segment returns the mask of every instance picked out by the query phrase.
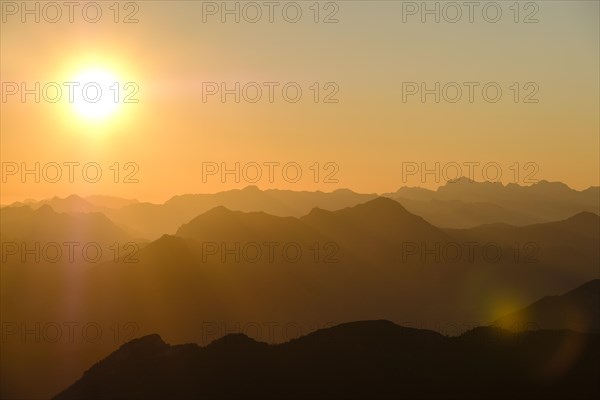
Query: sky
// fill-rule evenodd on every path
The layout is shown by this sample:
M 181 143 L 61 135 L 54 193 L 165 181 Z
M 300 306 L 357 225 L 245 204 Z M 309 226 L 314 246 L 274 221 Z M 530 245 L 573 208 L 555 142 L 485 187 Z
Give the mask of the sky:
M 158 202 L 183 193 L 209 193 L 255 185 L 262 189 L 320 190 L 327 192 L 341 188 L 370 193 L 392 192 L 403 186 L 437 187 L 455 176 L 473 174 L 473 179 L 530 184 L 540 180 L 561 181 L 578 190 L 599 185 L 599 92 L 599 5 L 598 1 L 474 2 L 473 10 L 458 2 L 407 2 L 399 1 L 273 2 L 204 2 L 198 1 L 80 2 L 71 10 L 61 2 L 1 2 L 0 51 L 1 108 L 0 113 L 1 203 L 58 196 L 102 194 Z M 77 98 L 81 86 L 107 74 L 118 86 L 103 91 L 102 101 L 119 92 L 112 111 Z M 79 83 L 70 102 L 66 82 Z M 60 99 L 56 100 L 57 86 L 62 90 Z M 23 97 L 22 88 L 32 92 Z

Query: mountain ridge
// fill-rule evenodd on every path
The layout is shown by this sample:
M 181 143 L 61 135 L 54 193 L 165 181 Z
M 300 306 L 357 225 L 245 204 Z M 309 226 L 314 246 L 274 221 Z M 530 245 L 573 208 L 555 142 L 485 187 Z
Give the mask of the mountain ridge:
M 458 398 L 504 398 L 515 391 L 513 385 L 518 384 L 521 395 L 539 398 L 562 398 L 569 393 L 577 398 L 595 398 L 599 391 L 594 379 L 589 379 L 600 370 L 591 354 L 599 349 L 600 335 L 580 335 L 585 341 L 584 347 L 562 372 L 553 374 L 551 379 L 542 379 L 525 369 L 522 365 L 531 365 L 536 374 L 547 374 L 544 361 L 545 353 L 571 334 L 566 331 L 540 331 L 521 334 L 518 340 L 512 340 L 513 335 L 505 332 L 500 335 L 492 328 L 477 328 L 457 338 L 450 338 L 431 332 L 400 326 L 388 321 L 371 320 L 351 322 L 319 330 L 289 342 L 271 346 L 257 342 L 242 334 L 230 334 L 204 347 L 192 344 L 169 347 L 157 334 L 143 337 L 133 345 L 125 345 L 86 371 L 81 378 L 56 396 L 54 400 L 126 398 L 130 399 L 165 398 L 192 399 L 201 394 L 213 398 L 254 398 L 260 394 L 261 398 L 302 398 L 307 399 L 329 397 L 353 399 L 363 398 L 370 393 L 370 398 L 396 398 L 399 389 L 411 397 L 430 398 L 450 393 Z M 113 355 L 126 352 L 127 357 L 118 358 Z M 314 363 L 316 354 L 320 363 Z

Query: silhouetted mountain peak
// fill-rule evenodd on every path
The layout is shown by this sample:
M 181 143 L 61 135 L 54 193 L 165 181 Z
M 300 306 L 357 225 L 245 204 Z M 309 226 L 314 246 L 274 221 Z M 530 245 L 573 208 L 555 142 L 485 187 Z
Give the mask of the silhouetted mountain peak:
M 149 243 L 144 250 L 144 252 L 149 252 L 159 254 L 187 254 L 189 250 L 184 239 L 180 237 L 172 235 L 164 234 L 158 239 L 153 242 Z
M 477 182 L 467 177 L 463 176 L 457 178 L 448 180 L 447 183 L 448 184 L 466 184 L 477 183 Z
M 546 296 L 522 309 L 496 320 L 494 324 L 503 327 L 510 329 L 521 326 L 525 323 L 534 325 L 539 329 L 567 329 L 582 332 L 600 332 L 600 311 L 598 307 L 600 296 L 600 279 L 594 279 L 562 295 Z
M 464 176 L 452 180 L 448 180 L 446 184 L 438 188 L 438 192 L 442 192 L 454 189 L 459 189 L 468 188 L 479 189 L 479 188 L 487 190 L 494 189 L 501 189 L 505 187 L 501 182 L 485 181 L 477 181 Z
M 83 375 L 89 375 L 95 371 L 101 370 L 107 365 L 114 365 L 113 363 L 120 364 L 128 360 L 142 359 L 153 356 L 170 348 L 168 344 L 164 342 L 159 334 L 152 334 L 134 339 L 122 345 L 105 359 L 95 365 Z
M 310 343 L 317 344 L 328 352 L 345 352 L 349 348 L 362 348 L 369 347 L 373 349 L 379 348 L 383 353 L 391 349 L 379 347 L 384 343 L 395 343 L 401 346 L 412 346 L 446 339 L 440 334 L 433 331 L 404 327 L 387 320 L 365 320 L 349 322 L 318 330 L 307 335 L 293 340 L 288 343 L 289 347 L 305 346 Z
M 345 215 L 364 220 L 365 218 L 374 223 L 378 222 L 382 224 L 402 224 L 397 227 L 407 226 L 407 224 L 413 227 L 419 226 L 423 227 L 427 226 L 433 228 L 435 228 L 422 218 L 410 212 L 401 204 L 397 201 L 386 197 L 379 197 L 365 203 L 352 207 L 334 212 L 341 215 Z
M 501 182 L 489 181 L 490 180 L 479 181 L 469 178 L 465 176 L 462 176 L 457 178 L 448 180 L 445 186 L 450 185 L 466 185 L 466 184 L 470 185 L 474 184 L 481 185 L 486 185 L 503 186 Z
M 156 246 L 157 247 L 166 245 L 168 246 L 170 245 L 184 243 L 184 241 L 182 238 L 172 235 L 167 234 L 163 234 L 160 238 L 153 242 L 148 245 L 148 248 Z
M 569 221 L 587 221 L 600 219 L 599 215 L 592 212 L 584 211 L 579 213 L 578 213 L 567 219 Z
M 419 216 L 407 211 L 398 201 L 385 197 L 378 197 L 365 203 L 335 211 L 327 211 L 315 208 L 306 216 L 300 219 L 318 231 L 323 232 L 330 237 L 345 238 L 349 237 L 362 238 L 358 241 L 364 240 L 373 240 L 380 244 L 387 243 L 391 241 L 412 240 L 421 240 L 426 238 L 430 240 L 449 240 L 448 235 Z
M 159 334 L 151 334 L 134 339 L 122 345 L 117 351 L 130 352 L 140 352 L 168 347 L 168 344 L 165 343 Z
M 61 198 L 57 196 L 52 197 L 48 202 L 52 204 L 65 204 L 71 206 L 71 207 L 76 206 L 88 207 L 92 205 L 88 201 L 81 197 L 75 194 L 72 194 L 64 198 Z
M 44 204 L 36 210 L 35 211 L 36 214 L 41 215 L 47 215 L 56 214 L 56 213 L 53 208 L 49 205 L 48 204 Z
M 393 200 L 386 197 L 378 197 L 374 199 L 369 201 L 368 201 L 362 204 L 366 207 L 385 207 L 389 209 L 403 209 L 404 211 L 404 207 L 399 203 Z M 359 207 L 362 205 L 358 205 L 355 207 Z
M 208 216 L 215 216 L 230 215 L 236 213 L 236 212 L 231 210 L 228 208 L 224 206 L 217 206 L 213 208 L 212 208 L 206 212 L 201 215 Z
M 332 214 L 332 211 L 325 210 L 321 208 L 317 207 L 315 207 L 311 209 L 311 211 L 305 216 L 308 217 L 317 217 L 325 215 L 329 215 Z
M 80 201 L 85 202 L 85 199 L 75 194 L 72 194 L 68 196 L 63 200 L 74 201 Z M 59 199 L 58 197 L 54 197 L 54 199 Z
M 222 206 L 218 206 L 213 208 L 206 212 L 197 216 L 187 223 L 180 226 L 175 235 L 183 237 L 191 237 L 196 238 L 200 235 L 211 234 L 239 234 L 247 231 L 267 233 L 271 233 L 277 231 L 299 228 L 300 223 L 298 219 L 294 217 L 283 217 L 277 216 L 260 211 L 249 211 L 251 212 L 234 211 Z
M 585 294 L 591 294 L 596 296 L 600 296 L 600 279 L 594 279 L 566 293 L 564 296 L 571 296 Z
M 379 320 L 370 320 L 354 321 L 342 323 L 333 327 L 325 328 L 321 330 L 346 331 L 354 331 L 371 330 L 374 332 L 378 332 L 383 330 L 398 329 L 398 328 L 405 329 L 412 329 L 410 328 L 404 328 L 398 325 L 393 322 L 388 320 L 381 319 Z
M 400 215 L 405 216 L 416 216 L 407 211 L 398 201 L 385 197 L 379 197 L 361 204 L 338 211 L 339 212 L 344 212 L 356 214 L 369 214 L 374 217 L 379 216 L 391 217 Z
M 341 188 L 333 191 L 332 193 L 343 194 L 355 194 L 357 193 L 351 190 L 352 189 L 345 188 Z
M 373 221 L 382 219 L 388 221 L 395 218 L 408 216 L 421 219 L 410 213 L 398 202 L 386 197 L 378 197 L 364 203 L 354 206 L 335 211 L 330 211 L 315 207 L 302 219 L 314 220 L 318 218 L 323 218 L 330 219 L 333 217 L 366 219 Z
M 565 189 L 570 189 L 569 186 L 562 182 L 555 181 L 541 180 L 531 185 L 534 187 L 549 187 Z
M 466 341 L 470 340 L 477 341 L 489 341 L 490 339 L 509 338 L 511 337 L 510 330 L 505 329 L 496 325 L 489 326 L 482 326 L 476 327 L 465 332 L 458 338 L 461 341 Z
M 210 343 L 208 347 L 214 348 L 218 348 L 222 347 L 230 349 L 239 350 L 253 348 L 257 347 L 257 346 L 261 347 L 267 343 L 258 342 L 253 339 L 242 333 L 231 333 L 220 338 Z
M 399 332 L 409 333 L 432 334 L 435 336 L 443 337 L 438 333 L 430 330 L 405 327 L 388 320 L 381 319 L 377 320 L 367 320 L 342 323 L 333 327 L 323 329 L 320 331 L 328 331 L 335 332 L 336 335 L 343 334 L 347 334 L 347 332 L 354 332 L 358 334 L 362 333 L 368 336 L 375 334 L 374 336 L 378 336 L 387 332 L 396 334 Z M 372 332 L 368 334 L 367 332 Z

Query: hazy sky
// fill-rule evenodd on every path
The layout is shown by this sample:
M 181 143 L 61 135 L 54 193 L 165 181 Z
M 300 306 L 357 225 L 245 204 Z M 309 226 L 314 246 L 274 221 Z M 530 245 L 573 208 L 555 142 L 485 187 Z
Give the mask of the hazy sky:
M 404 185 L 436 187 L 456 174 L 456 164 L 467 174 L 465 163 L 474 162 L 475 179 L 482 180 L 482 166 L 488 163 L 487 176 L 493 180 L 499 168 L 503 182 L 529 183 L 532 179 L 560 180 L 579 190 L 599 183 L 599 7 L 597 1 L 549 1 L 527 2 L 476 2 L 471 14 L 463 2 L 426 2 L 431 9 L 439 8 L 439 24 L 433 14 L 422 14 L 422 2 L 372 1 L 303 2 L 273 2 L 272 24 L 266 2 L 238 2 L 240 23 L 235 23 L 235 15 L 222 14 L 223 2 L 179 1 L 107 2 L 98 2 L 102 14 L 95 24 L 96 5 L 75 7 L 71 23 L 68 8 L 57 1 L 63 16 L 54 24 L 58 14 L 55 6 L 39 3 L 39 23 L 33 14 L 21 15 L 22 2 L 3 2 L 0 40 L 2 94 L 0 130 L 3 177 L 0 202 L 73 194 L 106 194 L 161 202 L 175 194 L 220 191 L 255 184 L 263 189 L 276 188 L 329 191 L 344 187 L 361 192 L 390 192 Z M 89 70 L 101 70 L 118 77 L 122 95 L 140 90 L 132 97 L 140 102 L 123 104 L 122 96 L 114 114 L 98 120 L 87 120 L 68 100 L 66 83 Z M 402 175 L 403 166 L 434 168 L 439 162 L 441 176 Z M 202 174 L 223 163 L 231 170 L 240 162 L 240 177 Z M 22 83 L 32 90 L 40 82 L 40 103 L 32 93 L 21 100 Z M 421 83 L 433 90 L 438 81 L 440 102 L 436 104 L 434 92 L 421 98 Z M 56 85 L 41 93 L 49 81 L 63 88 L 61 100 L 51 103 Z M 239 81 L 239 104 L 233 92 L 221 100 L 221 82 L 234 91 Z M 34 174 L 20 176 L 22 166 L 34 170 L 37 162 L 40 166 L 39 184 Z M 303 93 L 298 102 L 291 103 L 299 86 Z M 258 86 L 263 98 L 252 104 Z M 256 180 L 257 165 L 261 166 L 262 178 Z M 258 9 L 263 16 L 252 24 Z M 503 95 L 493 102 L 498 87 Z M 55 179 L 58 164 L 63 177 Z M 73 168 L 73 182 L 69 182 L 69 168 Z M 94 179 L 99 165 L 103 176 Z M 123 23 L 127 16 L 139 22 Z M 293 182 L 299 167 L 303 175 Z M 232 10 L 237 2 L 226 2 Z

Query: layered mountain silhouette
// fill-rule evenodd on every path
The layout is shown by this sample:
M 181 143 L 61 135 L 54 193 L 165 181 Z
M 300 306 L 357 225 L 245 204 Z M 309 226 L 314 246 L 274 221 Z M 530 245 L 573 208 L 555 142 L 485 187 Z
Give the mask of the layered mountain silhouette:
M 342 233 L 376 236 L 380 238 L 387 238 L 391 240 L 421 240 L 425 238 L 436 240 L 449 240 L 448 236 L 422 218 L 407 211 L 402 205 L 383 197 L 379 197 L 365 203 L 332 212 L 318 209 L 314 209 L 300 220 L 322 232 L 327 232 L 333 236 L 338 236 Z
M 392 196 L 392 198 L 400 203 L 413 213 L 422 216 L 437 226 L 451 228 L 469 228 L 484 224 L 503 223 L 514 225 L 524 225 L 536 223 L 544 221 L 544 219 L 526 212 L 505 208 L 497 204 L 489 202 L 472 202 L 456 200 L 439 200 L 435 199 L 427 200 L 415 200 L 411 198 Z
M 446 183 L 435 191 L 416 187 L 402 187 L 398 191 L 383 195 L 399 202 L 409 211 L 424 218 L 435 226 L 447 228 L 468 228 L 484 224 L 503 223 L 519 226 L 565 219 L 580 212 L 600 213 L 600 188 L 592 187 L 582 191 L 574 190 L 559 182 L 544 181 L 528 186 L 487 182 L 475 182 L 463 177 Z M 347 189 L 341 189 L 330 192 L 308 192 L 284 190 L 260 190 L 254 186 L 211 194 L 191 194 L 175 196 L 163 204 L 143 203 L 136 200 L 97 195 L 83 198 L 75 195 L 62 199 L 57 197 L 40 201 L 30 201 L 13 204 L 9 207 L 29 206 L 35 209 L 47 204 L 58 212 L 102 212 L 121 227 L 135 236 L 153 240 L 164 234 L 174 234 L 179 227 L 197 216 L 218 206 L 245 212 L 263 212 L 276 216 L 291 216 L 298 217 L 308 214 L 314 207 L 331 211 L 362 204 L 379 196 L 375 194 L 360 194 Z
M 58 212 L 48 204 L 2 207 L 2 241 L 135 241 L 138 236 L 124 221 L 133 209 L 141 211 L 131 221 L 145 232 L 160 232 L 161 227 L 172 227 L 147 244 L 141 243 L 131 258 L 122 252 L 117 259 L 95 264 L 87 268 L 63 262 L 30 264 L 14 257 L 2 265 L 0 310 L 3 322 L 28 324 L 71 321 L 94 321 L 102 325 L 105 334 L 100 342 L 68 344 L 71 357 L 63 362 L 64 343 L 43 342 L 22 344 L 18 328 L 3 344 L 1 397 L 47 398 L 75 380 L 82 370 L 115 348 L 112 338 L 115 321 L 135 323 L 137 335 L 159 332 L 174 343 L 203 342 L 225 336 L 236 326 L 260 326 L 264 332 L 266 324 L 278 324 L 270 343 L 283 343 L 291 338 L 280 329 L 290 322 L 301 336 L 317 327 L 330 326 L 340 322 L 381 319 L 454 336 L 474 326 L 494 323 L 519 332 L 534 326 L 590 332 L 596 328 L 574 324 L 572 319 L 543 319 L 550 311 L 528 313 L 511 319 L 505 316 L 549 295 L 566 292 L 598 277 L 600 226 L 598 215 L 581 207 L 567 217 L 525 225 L 495 222 L 470 228 L 442 228 L 393 199 L 352 193 L 340 192 L 308 194 L 296 203 L 281 198 L 299 199 L 301 192 L 246 190 L 219 193 L 239 206 L 209 206 L 217 195 L 183 196 L 176 205 L 154 205 L 113 198 L 83 199 L 93 207 L 102 207 L 106 211 Z M 240 205 L 249 194 L 259 199 L 256 204 Z M 572 314 L 567 305 L 554 313 Z M 482 251 L 487 246 L 492 248 L 491 257 Z M 267 212 L 270 207 L 278 210 L 279 214 Z M 458 202 L 463 200 L 433 200 L 443 202 Z M 463 253 L 455 259 L 457 249 Z M 295 204 L 292 212 L 287 203 Z M 471 258 L 468 248 L 475 249 Z
M 170 310 L 177 309 L 186 314 L 200 310 L 212 316 L 243 320 L 296 319 L 306 321 L 313 317 L 320 322 L 362 319 L 374 313 L 387 319 L 410 321 L 469 320 L 484 323 L 499 318 L 490 311 L 509 303 L 527 304 L 549 293 L 560 293 L 597 277 L 600 247 L 599 217 L 591 213 L 582 213 L 563 221 L 522 227 L 491 225 L 459 230 L 437 228 L 391 199 L 377 198 L 363 204 L 334 211 L 315 209 L 302 218 L 275 216 L 260 212 L 245 213 L 218 207 L 200 215 L 180 227 L 174 235 L 166 235 L 138 249 L 132 262 L 122 259 L 94 266 L 90 273 L 75 271 L 70 266 L 52 265 L 52 279 L 58 286 L 80 273 L 81 304 L 92 313 L 115 309 L 126 318 L 140 318 L 149 307 L 168 322 Z M 17 287 L 27 281 L 32 290 L 48 293 L 48 288 L 34 286 L 27 268 L 12 268 L 10 277 L 13 282 L 3 282 L 3 287 Z M 26 310 L 29 301 L 8 288 L 10 304 L 20 304 L 13 309 Z M 241 308 L 236 305 L 243 298 L 252 299 L 252 306 Z M 492 248 L 492 258 L 484 253 L 485 246 Z M 9 307 L 5 307 L 6 315 L 18 315 Z M 81 214 L 89 218 L 95 214 Z
M 131 235 L 117 225 L 102 213 L 98 212 L 57 212 L 50 205 L 46 204 L 34 209 L 29 206 L 13 207 L 5 207 L 0 209 L 0 217 L 2 221 L 0 225 L 0 235 L 3 240 L 36 241 L 45 242 L 83 241 L 112 242 L 119 241 L 124 242 L 134 239 Z
M 600 213 L 600 187 L 591 187 L 582 191 L 573 190 L 563 183 L 542 181 L 529 186 L 523 186 L 513 183 L 505 185 L 498 182 L 476 182 L 463 177 L 449 182 L 434 191 L 417 187 L 402 187 L 398 191 L 384 195 L 402 203 L 408 210 L 421 216 L 437 226 L 452 228 L 467 228 L 482 224 L 503 223 L 514 225 L 525 225 L 564 219 L 583 211 Z
M 161 205 L 146 203 L 132 204 L 109 214 L 111 218 L 141 232 L 145 232 L 147 238 L 154 239 L 164 234 L 173 234 L 183 224 L 188 222 L 195 217 L 216 207 L 222 206 L 229 209 L 247 212 L 263 212 L 276 216 L 300 216 L 305 214 L 315 207 L 333 210 L 358 204 L 377 197 L 373 194 L 360 194 L 344 189 L 327 193 L 321 192 L 303 192 L 284 190 L 269 190 L 261 191 L 253 185 L 241 190 L 233 190 L 212 194 L 195 194 L 176 196 Z
M 111 204 L 110 202 L 104 203 L 100 201 L 97 202 L 89 201 L 95 198 L 99 200 L 109 198 L 104 196 L 93 196 L 90 198 L 85 198 L 75 195 L 71 195 L 65 198 L 61 198 L 57 196 L 39 201 L 15 202 L 8 207 L 17 207 L 28 206 L 35 210 L 44 206 L 49 206 L 57 212 L 64 213 L 79 213 L 102 212 L 114 207 L 107 207 L 107 204 Z M 117 201 L 112 202 L 113 206 L 121 207 L 127 204 L 127 202 L 117 198 L 113 198 Z
M 478 328 L 455 338 L 449 338 L 430 331 L 402 327 L 387 321 L 364 321 L 348 323 L 318 331 L 283 344 L 271 345 L 257 342 L 242 334 L 230 334 L 204 347 L 193 344 L 170 346 L 155 334 L 133 340 L 87 370 L 80 379 L 56 396 L 56 400 L 79 399 L 188 399 L 205 397 L 215 399 L 243 398 L 352 399 L 377 398 L 478 398 L 595 399 L 600 393 L 596 378 L 600 372 L 598 361 L 600 338 L 597 334 L 580 334 L 567 331 L 543 331 L 527 332 L 517 335 L 495 328 Z
M 592 249 L 600 233 L 600 217 L 596 214 L 589 212 L 582 212 L 563 220 L 552 222 L 519 227 L 511 226 L 507 224 L 490 224 L 464 230 L 446 229 L 447 232 L 458 238 L 465 240 L 481 240 L 494 241 L 502 243 L 510 243 L 516 241 L 523 242 L 534 239 L 539 245 L 554 246 L 577 246 Z

